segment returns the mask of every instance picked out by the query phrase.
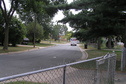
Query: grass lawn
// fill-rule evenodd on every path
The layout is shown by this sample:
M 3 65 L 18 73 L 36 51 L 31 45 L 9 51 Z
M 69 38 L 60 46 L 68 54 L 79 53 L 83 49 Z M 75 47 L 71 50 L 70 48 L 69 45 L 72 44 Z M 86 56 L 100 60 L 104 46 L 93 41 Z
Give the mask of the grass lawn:
M 101 56 L 102 56 L 108 53 L 112 53 L 114 51 L 112 50 L 116 50 L 115 53 L 117 54 L 116 61 L 116 70 L 119 71 L 120 71 L 121 63 L 121 51 L 118 51 L 115 49 L 106 50 L 108 49 L 97 50 L 97 49 L 90 46 L 89 45 L 87 50 L 86 48 L 86 52 L 88 53 L 88 59 L 95 58 Z M 73 66 L 73 67 L 81 69 L 95 69 L 96 65 L 95 67 L 96 63 L 95 61 L 90 61 L 90 62 L 78 64 Z M 83 46 L 80 47 L 83 48 Z
M 27 50 L 32 49 L 36 49 L 34 48 L 33 47 L 32 43 L 27 44 L 29 45 L 23 45 L 14 47 L 10 46 L 9 45 L 8 50 L 3 50 L 3 46 L 0 46 L 0 53 L 4 53 L 15 52 Z M 43 43 L 36 43 L 36 47 L 44 47 L 53 46 L 55 44 Z
M 46 83 L 39 83 L 31 82 L 21 81 L 17 81 L 19 82 L 15 82 L 5 83 L 8 84 L 48 84 Z
M 35 49 L 32 47 L 17 47 L 19 46 L 15 47 L 7 47 L 10 49 L 6 50 L 3 50 L 3 48 L 4 47 L 0 46 L 0 53 L 4 53 L 13 52 L 22 51 L 31 49 Z
M 108 53 L 109 52 L 110 53 L 114 50 L 100 50 L 94 49 L 92 50 L 86 50 L 86 51 L 88 54 L 88 59 L 98 57 L 98 56 L 102 56 Z M 116 55 L 117 53 L 116 60 L 116 70 L 119 71 L 121 66 L 121 51 L 115 51 Z
M 71 42 L 63 41 L 51 41 L 51 44 L 62 44 L 69 43 Z M 50 45 L 50 41 L 46 41 L 42 40 L 41 43 L 49 43 Z
M 9 46 L 8 48 L 9 49 L 5 51 L 3 50 L 3 46 L 0 46 L 0 53 L 5 53 L 14 52 L 27 50 L 31 49 L 35 49 L 33 47 L 33 43 L 30 43 L 29 41 L 28 45 L 24 45 L 13 47 Z M 41 41 L 41 43 L 35 43 L 35 46 L 38 47 L 45 47 L 54 46 L 55 44 L 59 44 L 68 43 L 65 41 L 59 41 L 61 42 L 57 41 L 52 41 L 51 43 L 48 41 Z
M 44 47 L 53 46 L 55 44 L 45 43 L 35 43 L 35 46 Z M 32 43 L 28 43 L 28 45 L 33 46 L 33 44 Z

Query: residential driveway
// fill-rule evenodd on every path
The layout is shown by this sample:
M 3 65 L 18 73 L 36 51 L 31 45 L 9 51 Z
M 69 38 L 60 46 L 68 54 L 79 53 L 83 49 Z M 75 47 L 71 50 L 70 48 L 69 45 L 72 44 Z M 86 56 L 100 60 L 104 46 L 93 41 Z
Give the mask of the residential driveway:
M 23 73 L 35 70 L 46 68 L 59 65 L 67 63 L 73 62 L 81 58 L 82 56 L 82 54 L 79 47 L 77 46 L 70 46 L 70 44 L 61 44 L 59 45 L 58 45 L 51 47 L 39 49 L 30 51 L 17 53 L 13 54 L 6 54 L 0 55 L 0 77 L 10 76 L 11 75 Z

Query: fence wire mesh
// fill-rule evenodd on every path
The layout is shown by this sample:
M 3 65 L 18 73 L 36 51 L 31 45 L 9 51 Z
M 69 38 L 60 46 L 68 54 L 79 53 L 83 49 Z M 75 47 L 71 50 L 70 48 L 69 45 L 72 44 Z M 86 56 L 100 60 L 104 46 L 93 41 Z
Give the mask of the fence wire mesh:
M 97 73 L 96 71 L 96 80 L 95 84 L 114 84 L 114 80 L 115 70 L 116 60 L 115 62 L 116 59 L 114 54 L 107 54 L 107 55 L 103 57 L 105 58 L 98 60 L 97 59 L 97 64 L 96 69 Z
M 108 77 L 112 79 L 113 76 L 109 76 L 108 73 L 109 75 L 112 71 L 114 74 L 114 69 L 107 69 L 111 67 L 115 68 L 114 67 L 113 64 L 110 63 L 115 63 L 115 61 L 109 62 L 112 60 L 116 60 L 114 59 L 109 59 L 108 61 L 108 57 L 103 64 L 97 64 L 96 60 L 100 59 L 101 58 L 103 57 L 97 57 L 99 58 L 95 58 L 87 60 L 77 62 L 63 65 L 58 66 L 50 68 L 44 70 L 40 70 L 32 72 L 25 73 L 12 76 L 1 78 L 0 79 L 0 84 L 109 84 L 107 78 Z M 110 56 L 109 58 L 111 58 Z

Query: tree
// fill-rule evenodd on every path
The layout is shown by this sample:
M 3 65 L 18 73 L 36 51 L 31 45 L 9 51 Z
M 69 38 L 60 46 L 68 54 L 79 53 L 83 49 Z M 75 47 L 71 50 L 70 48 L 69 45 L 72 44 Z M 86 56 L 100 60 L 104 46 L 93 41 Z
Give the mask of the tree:
M 4 40 L 4 45 L 3 49 L 6 50 L 8 50 L 8 40 L 9 36 L 8 38 L 9 32 L 9 28 L 10 22 L 14 13 L 17 8 L 19 4 L 18 3 L 19 0 L 11 0 L 10 5 L 11 3 L 11 6 L 8 12 L 8 9 L 7 11 L 6 5 L 4 0 L 0 0 L 0 8 L 2 13 L 3 19 L 4 17 L 4 22 L 5 26 L 4 31 L 5 35 Z
M 84 29 L 79 29 L 78 31 L 73 33 L 73 37 L 75 37 L 79 40 L 82 41 L 86 41 L 90 39 L 91 39 L 93 38 L 89 35 L 88 30 Z
M 60 31 L 60 35 L 66 35 L 67 30 L 68 30 L 67 26 L 63 24 L 62 26 L 61 24 Z
M 64 35 L 65 36 L 68 29 L 67 26 L 63 25 L 61 25 L 57 24 L 59 25 L 54 25 L 52 31 L 51 35 L 52 33 L 52 38 L 56 40 L 54 41 L 59 40 L 60 40 L 60 36 Z
M 100 36 L 105 36 L 110 38 L 114 36 L 119 37 L 121 37 L 123 42 L 124 42 L 123 55 L 122 59 L 123 61 L 122 65 L 125 66 L 122 68 L 125 68 L 126 66 L 126 38 L 125 40 L 126 34 L 126 16 L 125 18 L 126 12 L 126 0 L 76 0 L 75 2 L 71 3 L 71 4 L 64 7 L 64 9 L 72 9 L 81 10 L 81 11 L 78 15 L 81 13 L 81 16 L 76 17 L 77 15 L 74 15 L 70 16 L 69 14 L 61 21 L 66 22 L 68 22 L 73 26 L 76 28 L 85 28 L 85 26 L 89 26 L 91 27 L 87 27 L 91 29 L 90 32 L 92 32 L 93 35 Z M 112 44 L 111 43 L 111 41 L 109 41 L 108 45 Z M 123 22 L 124 24 L 121 23 Z
M 9 43 L 13 44 L 12 45 L 12 46 L 16 46 L 16 44 L 21 42 L 26 33 L 26 31 L 25 27 L 22 23 L 22 22 L 17 19 L 16 17 L 12 17 L 12 19 L 9 26 L 10 32 L 9 30 L 9 35 L 10 39 L 9 37 Z M 3 27 L 4 23 L 2 15 L 0 15 L 0 19 L 1 17 L 0 22 L 0 26 L 1 24 L 0 29 L 0 41 L 3 46 L 4 38 L 4 33 L 5 35 L 4 30 L 4 25 Z
M 3 45 L 4 39 L 4 27 L 3 29 L 4 23 L 4 19 L 3 19 L 1 11 L 0 12 L 0 39 L 1 45 Z
M 35 23 L 33 22 L 29 23 L 26 27 L 27 31 L 27 35 L 26 35 L 29 39 L 29 40 L 33 42 L 34 38 L 34 31 L 36 36 L 35 41 L 36 41 L 40 42 L 43 36 L 43 31 L 44 33 L 43 28 L 40 24 L 36 23 L 36 27 L 34 30 L 34 27 Z
M 58 40 L 59 40 L 60 32 L 61 25 L 54 25 L 52 31 L 51 35 L 52 33 L 52 37 L 55 41 Z
M 21 21 L 20 21 L 15 17 L 13 17 L 10 23 L 9 28 L 10 29 L 9 34 L 9 43 L 13 44 L 12 45 L 12 46 L 16 46 L 17 43 L 21 43 L 23 39 L 26 35 L 26 28 L 24 24 L 23 25 Z
M 66 34 L 67 41 L 70 40 L 71 37 L 73 32 L 71 31 L 67 31 Z
M 92 0 L 94 1 L 90 0 L 80 0 L 76 1 L 72 3 L 68 6 L 70 10 L 70 6 L 71 8 L 72 9 L 81 10 L 81 12 L 77 14 L 73 14 L 69 12 L 67 12 L 66 17 L 62 20 L 60 21 L 67 23 L 65 22 L 69 22 L 71 26 L 75 28 L 76 29 L 87 29 L 89 30 L 88 33 L 93 36 L 90 37 L 96 38 L 105 37 L 109 37 L 114 35 L 115 36 L 120 36 L 122 34 L 122 30 L 124 30 L 124 29 L 121 25 L 119 20 L 120 18 L 120 14 L 118 10 L 118 8 L 116 8 L 117 4 L 116 0 L 112 1 L 106 0 L 108 1 L 104 0 Z
M 43 10 L 43 6 L 44 8 L 47 3 L 50 5 L 53 4 L 51 5 L 56 5 L 64 3 L 64 0 L 59 0 L 53 1 L 53 0 L 51 1 L 47 0 L 49 1 L 45 0 L 41 1 L 42 0 L 10 0 L 10 4 L 11 6 L 9 10 L 7 10 L 6 5 L 4 0 L 0 0 L 0 8 L 2 12 L 2 15 L 4 18 L 5 27 L 4 32 L 5 32 L 4 45 L 3 49 L 6 50 L 8 50 L 8 41 L 9 35 L 8 37 L 9 33 L 9 27 L 7 27 L 11 24 L 9 24 L 15 11 L 17 10 L 17 11 L 21 13 L 19 14 L 23 14 L 27 11 L 32 12 L 32 14 L 36 13 L 37 15 L 39 12 L 43 12 L 41 11 L 45 12 L 45 10 Z M 48 12 L 53 15 L 57 12 L 57 8 L 55 7 L 52 8 L 56 10 L 52 10 L 51 13 L 49 10 Z
M 20 6 L 18 7 L 17 14 L 18 12 L 20 19 L 21 17 L 21 20 L 25 21 L 25 24 L 29 24 L 30 22 L 34 21 L 34 18 L 33 18 L 36 14 L 36 19 L 41 26 L 43 26 L 44 31 L 44 35 L 43 39 L 46 38 L 48 38 L 49 33 L 51 33 L 51 28 L 50 26 L 52 17 L 56 14 L 54 13 L 57 13 L 58 9 L 57 5 L 60 5 L 66 3 L 65 0 L 29 0 L 25 1 L 26 0 L 22 1 Z

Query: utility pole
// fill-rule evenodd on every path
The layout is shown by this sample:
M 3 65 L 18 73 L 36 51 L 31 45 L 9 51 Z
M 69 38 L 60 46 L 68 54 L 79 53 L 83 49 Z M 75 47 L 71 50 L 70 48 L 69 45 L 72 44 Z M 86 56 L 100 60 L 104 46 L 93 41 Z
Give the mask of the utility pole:
M 126 67 L 126 38 L 125 40 L 126 34 L 126 17 L 125 19 L 125 25 L 124 38 L 124 46 L 122 50 L 121 65 L 121 71 L 125 71 L 124 70 Z
M 36 27 L 36 15 L 35 13 L 35 17 L 34 20 L 35 18 L 34 29 L 34 40 L 33 38 L 34 42 L 33 40 L 33 46 L 35 49 L 35 39 Z

